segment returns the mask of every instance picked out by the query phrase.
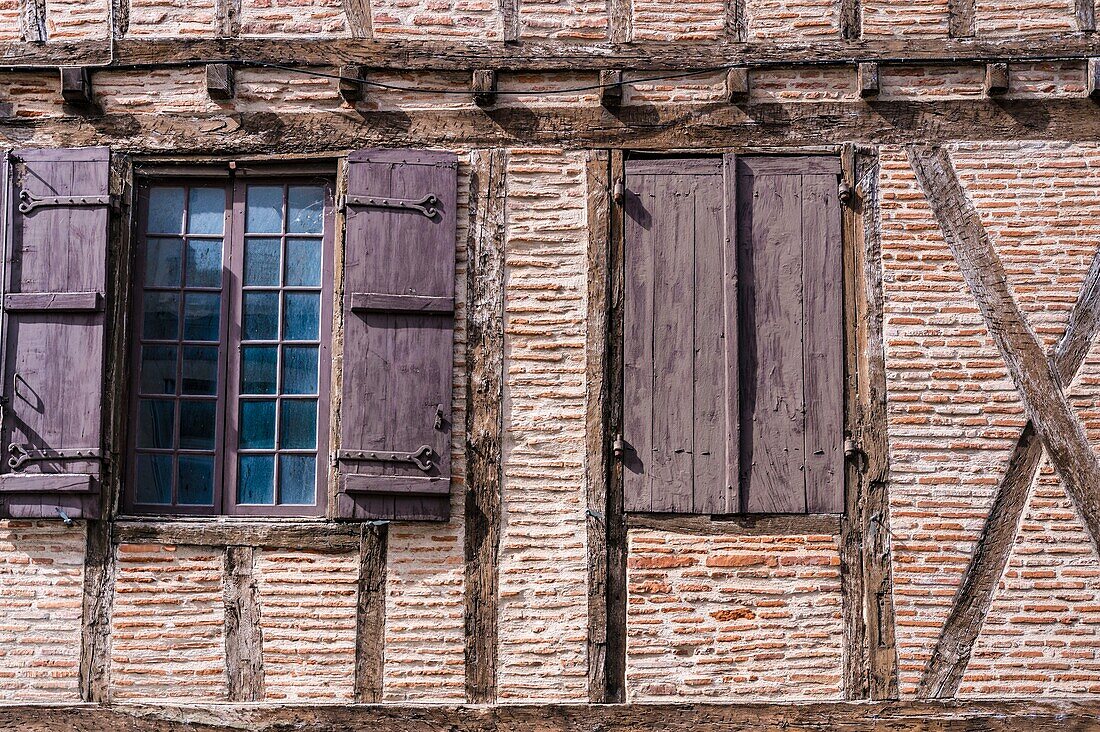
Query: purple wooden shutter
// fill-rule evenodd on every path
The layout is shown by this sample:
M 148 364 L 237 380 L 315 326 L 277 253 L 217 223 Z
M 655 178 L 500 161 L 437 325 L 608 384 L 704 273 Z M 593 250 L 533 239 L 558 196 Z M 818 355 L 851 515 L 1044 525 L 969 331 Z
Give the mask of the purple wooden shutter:
M 457 159 L 451 154 L 433 151 L 360 151 L 348 156 L 346 209 L 343 378 L 338 459 L 339 479 L 336 513 L 342 518 L 448 520 L 449 514 L 456 223 Z
M 737 266 L 732 233 L 734 229 L 732 158 L 628 160 L 625 211 L 624 450 L 623 460 L 625 507 L 629 511 L 717 514 L 737 512 L 738 421 L 737 416 Z
M 843 511 L 843 358 L 842 271 L 838 188 L 839 160 L 825 157 L 795 158 L 742 158 L 738 160 L 737 182 L 739 226 L 741 349 L 741 482 L 744 510 L 756 513 L 822 513 Z
M 98 518 L 102 419 L 105 318 L 104 306 L 109 208 L 109 151 L 104 148 L 16 151 L 12 158 L 6 222 L 10 229 L 5 261 L 3 409 L 2 435 L 4 452 L 0 472 L 0 515 L 15 517 L 43 517 Z

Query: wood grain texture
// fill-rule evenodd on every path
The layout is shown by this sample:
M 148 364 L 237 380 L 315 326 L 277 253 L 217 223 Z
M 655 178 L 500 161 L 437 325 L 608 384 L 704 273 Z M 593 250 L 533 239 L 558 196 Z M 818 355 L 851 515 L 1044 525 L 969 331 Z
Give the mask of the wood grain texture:
M 1095 0 L 1075 0 L 1074 6 L 1077 29 L 1083 32 L 1092 32 L 1096 30 Z
M 878 96 L 880 89 L 880 83 L 879 64 L 874 62 L 865 62 L 857 64 L 857 84 L 859 91 L 861 97 L 865 98 Z
M 135 703 L 111 705 L 0 705 L 0 728 L 32 732 L 98 732 L 105 730 L 156 732 L 237 732 L 243 729 L 272 731 L 292 728 L 296 732 L 328 732 L 334 729 L 367 729 L 378 732 L 589 732 L 631 732 L 654 729 L 670 732 L 757 732 L 762 729 L 789 732 L 1014 732 L 1065 732 L 1069 730 L 1094 730 L 1100 713 L 1100 701 L 1085 699 L 996 699 L 983 701 L 862 703 L 837 702 L 710 704 L 639 704 L 617 705 L 566 704 L 515 704 L 492 706 L 413 705 L 409 704 L 366 705 L 326 704 L 239 705 L 192 702 L 170 706 Z
M 260 623 L 260 608 L 257 581 L 254 572 L 254 551 L 252 547 L 227 546 L 224 554 L 223 593 L 225 612 L 224 636 L 228 699 L 233 702 L 251 702 L 264 700 L 263 641 Z
M 33 293 L 25 292 L 7 294 L 4 298 L 4 307 L 8 312 L 65 311 L 73 312 L 86 311 L 95 312 L 103 309 L 103 294 L 98 292 L 46 293 Z
M 910 145 L 906 149 L 910 162 L 938 223 L 1012 378 L 1027 414 L 1042 442 L 1053 466 L 1082 519 L 1094 545 L 1100 549 L 1100 502 L 1096 492 L 1100 482 L 1100 465 L 1088 442 L 1083 427 L 1066 400 L 1060 380 L 1048 362 L 1037 339 L 1009 291 L 1006 274 L 976 211 L 958 180 L 947 152 L 938 146 Z
M 948 0 L 948 34 L 950 38 L 969 38 L 975 36 L 975 0 Z
M 349 33 L 353 39 L 373 39 L 372 13 L 369 0 L 342 0 L 343 8 L 347 22 Z
M 111 0 L 111 30 L 112 38 L 117 40 L 124 38 L 129 31 L 131 4 L 130 0 Z
M 293 549 L 308 548 L 312 551 L 333 552 L 355 551 L 359 546 L 359 527 L 353 524 L 324 521 L 293 522 L 269 520 L 214 519 L 194 520 L 151 520 L 117 520 L 112 523 L 111 532 L 113 542 L 151 544 L 209 546 L 247 546 L 257 548 Z
M 1022 430 L 997 488 L 991 508 L 950 611 L 918 686 L 917 695 L 924 698 L 945 698 L 954 696 L 965 672 L 975 642 L 990 608 L 994 594 L 1013 547 L 1029 491 L 1042 458 L 1042 444 L 1033 424 L 1029 421 Z M 1100 249 L 1093 260 L 1073 309 L 1065 333 L 1048 358 L 1062 385 L 1069 385 L 1082 365 L 1090 347 L 1100 333 Z
M 241 25 L 241 6 L 242 0 L 215 0 L 215 12 L 216 34 L 218 38 L 233 38 L 240 35 Z
M 671 533 L 704 536 L 769 536 L 839 535 L 841 518 L 833 514 L 748 514 L 724 516 L 686 516 L 677 514 L 631 513 L 628 518 L 629 529 L 646 529 Z
M 388 524 L 380 522 L 367 522 L 360 525 L 359 569 L 356 622 L 356 640 L 354 682 L 354 699 L 356 703 L 376 703 L 382 701 L 384 672 L 388 539 Z
M 727 41 L 743 43 L 747 40 L 746 0 L 725 0 L 725 36 Z
M 892 549 L 889 532 L 889 448 L 887 432 L 885 351 L 883 332 L 883 297 L 878 180 L 878 151 L 846 145 L 842 152 L 843 177 L 853 193 L 851 203 L 843 208 L 843 225 L 845 324 L 845 358 L 844 362 L 845 434 L 855 448 L 845 461 L 845 508 L 840 529 L 842 611 L 845 625 L 844 694 L 847 699 L 892 699 L 898 696 L 892 569 Z
M 347 306 L 351 311 L 403 313 L 415 312 L 435 312 L 454 313 L 454 298 L 421 296 L 386 293 L 348 293 L 345 297 L 348 302 Z
M 44 43 L 48 40 L 46 21 L 46 0 L 19 0 L 22 40 L 31 43 Z
M 105 521 L 92 521 L 87 524 L 86 535 L 85 571 L 82 604 L 81 644 L 79 678 L 81 699 L 87 702 L 105 703 L 110 699 L 110 630 L 117 570 L 115 547 L 111 542 L 109 522 Z
M 840 35 L 842 39 L 849 40 L 859 39 L 862 35 L 862 4 L 861 0 L 840 0 L 840 6 L 839 10 L 840 16 Z
M 205 68 L 207 92 L 212 99 L 221 100 L 228 100 L 234 97 L 234 68 L 228 64 L 207 64 Z
M 609 263 L 611 201 L 610 156 L 608 150 L 589 151 L 586 161 L 587 218 L 588 222 L 585 414 L 585 476 L 588 579 L 588 682 L 590 703 L 607 702 L 607 532 L 606 528 L 608 465 L 610 451 L 607 378 L 608 361 Z
M 608 39 L 613 44 L 624 44 L 631 43 L 633 39 L 633 0 L 607 0 L 608 12 Z
M 474 151 L 471 161 L 467 280 L 467 384 L 466 423 L 465 624 L 466 698 L 471 703 L 489 703 L 496 699 L 498 619 L 499 552 L 501 530 L 504 370 L 504 245 L 507 153 L 501 149 Z
M 520 0 L 498 0 L 500 9 L 503 27 L 502 40 L 507 44 L 516 44 L 519 40 L 521 31 L 520 16 Z

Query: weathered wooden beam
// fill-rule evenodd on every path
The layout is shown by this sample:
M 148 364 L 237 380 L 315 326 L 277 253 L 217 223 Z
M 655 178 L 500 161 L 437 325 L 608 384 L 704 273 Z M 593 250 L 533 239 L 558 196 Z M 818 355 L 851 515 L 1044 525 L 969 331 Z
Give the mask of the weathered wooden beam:
M 45 43 L 47 39 L 46 14 L 46 0 L 19 0 L 22 40 L 32 43 Z
M 725 37 L 728 42 L 742 43 L 746 41 L 747 37 L 746 8 L 746 0 L 725 0 Z
M 857 85 L 859 89 L 860 96 L 865 98 L 877 96 L 880 90 L 879 67 L 879 63 L 869 62 L 866 62 L 857 64 Z
M 498 0 L 500 6 L 503 29 L 502 40 L 507 44 L 514 44 L 519 41 L 520 33 L 520 19 L 519 6 L 520 0 Z
M 213 519 L 200 521 L 178 520 L 131 520 L 115 520 L 112 527 L 112 542 L 117 543 L 133 543 L 204 546 L 248 546 L 252 547 L 292 549 L 307 547 L 312 551 L 341 552 L 356 551 L 359 546 L 359 526 L 343 522 L 313 521 L 292 522 L 272 521 L 252 521 Z
M 229 701 L 240 702 L 261 701 L 264 697 L 263 641 L 260 620 L 259 594 L 254 569 L 254 552 L 252 547 L 228 546 L 225 551 L 223 579 L 225 660 Z
M 95 104 L 90 71 L 85 67 L 61 67 L 60 72 L 60 89 L 62 98 L 65 103 L 80 107 L 91 107 Z
M 107 521 L 91 521 L 86 524 L 85 568 L 82 607 L 82 623 L 79 677 L 81 699 L 88 702 L 105 702 L 109 700 L 109 645 L 117 563 L 114 548 L 110 540 L 110 527 Z
M 1086 87 L 1087 95 L 1094 100 L 1100 98 L 1100 58 L 1090 58 L 1087 62 L 1087 70 Z
M 215 0 L 216 36 L 220 38 L 234 38 L 240 35 L 241 25 L 240 17 L 242 0 Z
M 467 338 L 466 443 L 465 558 L 466 564 L 465 617 L 466 698 L 471 703 L 489 703 L 496 699 L 498 621 L 499 549 L 501 528 L 504 366 L 504 236 L 507 154 L 503 149 L 478 150 L 472 154 L 469 196 L 470 223 L 467 244 Z
M 373 38 L 372 15 L 370 5 L 370 0 L 342 0 L 343 8 L 347 22 L 349 32 L 352 38 L 357 40 Z
M 997 488 L 992 505 L 949 613 L 919 684 L 917 694 L 923 698 L 947 698 L 955 695 L 964 674 L 975 642 L 990 608 L 995 591 L 1011 553 L 1030 489 L 1042 457 L 1042 446 L 1033 424 L 1028 422 L 1021 432 L 1008 462 L 1008 467 Z M 1049 358 L 1050 364 L 1064 386 L 1070 384 L 1083 363 L 1091 345 L 1100 334 L 1100 251 L 1098 249 L 1074 306 L 1065 332 Z
M 854 40 L 862 37 L 862 4 L 861 0 L 840 0 L 840 17 L 839 21 L 841 38 L 847 40 Z
M 473 72 L 471 88 L 474 96 L 475 103 L 480 107 L 489 107 L 496 103 L 497 73 L 491 69 L 480 69 Z
M 975 33 L 975 0 L 948 0 L 948 34 L 950 38 L 956 39 L 973 37 Z
M 621 106 L 623 98 L 623 71 L 619 69 L 604 69 L 599 72 L 600 98 L 600 103 L 605 109 L 616 110 Z
M 739 67 L 733 67 L 727 70 L 725 82 L 725 95 L 728 102 L 738 104 L 748 101 L 750 93 L 750 71 L 748 67 L 741 66 Z
M 234 68 L 228 64 L 206 64 L 205 69 L 207 90 L 210 97 L 217 100 L 225 100 L 232 99 L 234 95 Z
M 1005 272 L 976 211 L 959 182 L 949 156 L 943 148 L 927 145 L 910 145 L 905 149 L 935 217 L 985 320 L 987 327 L 1005 362 L 1027 414 L 1043 444 L 1054 468 L 1083 521 L 1094 546 L 1100 550 L 1100 464 L 1089 443 L 1082 425 L 1068 403 L 1059 379 L 1049 365 L 1037 338 L 1012 297 Z
M 346 102 L 350 104 L 361 101 L 365 98 L 365 90 L 364 85 L 354 80 L 360 80 L 364 78 L 364 72 L 363 68 L 357 65 L 342 65 L 339 70 L 340 79 L 338 85 L 338 92 L 341 98 Z
M 996 96 L 1006 94 L 1009 88 L 1009 68 L 1007 63 L 991 63 L 985 65 L 985 76 L 984 87 L 986 96 Z
M 356 644 L 354 678 L 354 699 L 356 703 L 376 703 L 381 701 L 383 692 L 387 578 L 388 524 L 379 521 L 360 524 L 359 571 L 356 622 Z
M 612 44 L 624 44 L 633 42 L 633 0 L 608 0 L 608 29 L 609 39 Z
M 112 22 L 111 33 L 113 38 L 117 40 L 125 37 L 129 30 L 130 12 L 130 0 L 111 0 L 112 14 Z
M 0 705 L 0 728 L 29 732 L 86 732 L 90 730 L 139 730 L 146 732 L 238 732 L 243 729 L 306 732 L 328 732 L 334 729 L 370 730 L 374 732 L 571 732 L 631 732 L 659 729 L 663 732 L 754 732 L 761 730 L 788 730 L 792 732 L 974 732 L 1060 732 L 1095 729 L 1100 713 L 1100 702 L 1093 698 L 1015 699 L 938 702 L 853 703 L 849 702 L 645 704 L 612 705 L 532 703 L 491 706 L 418 705 L 408 703 L 377 705 L 327 704 L 213 704 L 194 701 L 176 704 L 122 703 L 114 705 Z
M 1094 32 L 1096 28 L 1095 0 L 1075 0 L 1075 18 L 1078 30 L 1084 32 Z
M 828 514 L 750 514 L 724 517 L 694 516 L 675 514 L 632 513 L 627 516 L 628 529 L 645 529 L 676 534 L 708 536 L 761 536 L 784 535 L 837 535 L 840 531 L 840 516 Z

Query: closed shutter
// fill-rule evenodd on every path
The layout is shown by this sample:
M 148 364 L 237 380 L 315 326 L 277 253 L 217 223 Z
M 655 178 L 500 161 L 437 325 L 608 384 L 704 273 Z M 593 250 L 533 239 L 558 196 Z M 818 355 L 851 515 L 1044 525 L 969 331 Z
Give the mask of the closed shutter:
M 741 338 L 741 478 L 743 510 L 754 513 L 813 513 L 840 512 L 843 508 L 843 354 L 842 273 L 838 187 L 839 161 L 834 158 L 742 158 L 738 160 L 737 181 Z
M 625 508 L 629 511 L 717 514 L 737 511 L 738 424 L 737 419 L 737 265 L 733 242 L 733 157 L 700 159 L 628 160 L 625 211 L 624 446 L 623 461 Z
M 448 520 L 450 507 L 451 398 L 452 392 L 457 171 L 457 157 L 448 153 L 409 151 L 360 151 L 349 156 L 347 170 L 345 265 L 343 312 L 344 326 L 342 403 L 340 409 L 340 441 L 337 456 L 339 479 L 336 513 L 341 518 L 366 519 Z
M 109 211 L 109 151 L 103 148 L 17 151 L 13 154 L 5 223 L 11 228 L 5 247 L 3 413 L 2 432 L 4 459 L 0 469 L 0 514 L 12 517 L 42 517 L 99 518 L 105 321 L 104 305 Z

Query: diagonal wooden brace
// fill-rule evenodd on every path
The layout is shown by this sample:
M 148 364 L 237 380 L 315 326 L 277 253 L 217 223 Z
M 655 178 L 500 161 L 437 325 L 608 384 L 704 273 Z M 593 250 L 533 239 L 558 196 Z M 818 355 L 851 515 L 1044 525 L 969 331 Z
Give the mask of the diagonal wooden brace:
M 1064 336 L 1048 362 L 1007 288 L 1006 276 L 978 216 L 959 183 L 947 152 L 933 146 L 909 146 L 907 150 L 913 169 L 1010 372 L 1030 419 L 1022 432 L 949 617 L 921 681 L 918 695 L 941 697 L 955 694 L 1015 536 L 1028 490 L 1042 455 L 1043 444 L 1095 543 L 1100 549 L 1100 504 L 1093 488 L 1100 482 L 1100 468 L 1078 419 L 1072 412 L 1061 388 L 1078 370 L 1095 335 L 1100 307 L 1100 253 L 1094 261 Z

